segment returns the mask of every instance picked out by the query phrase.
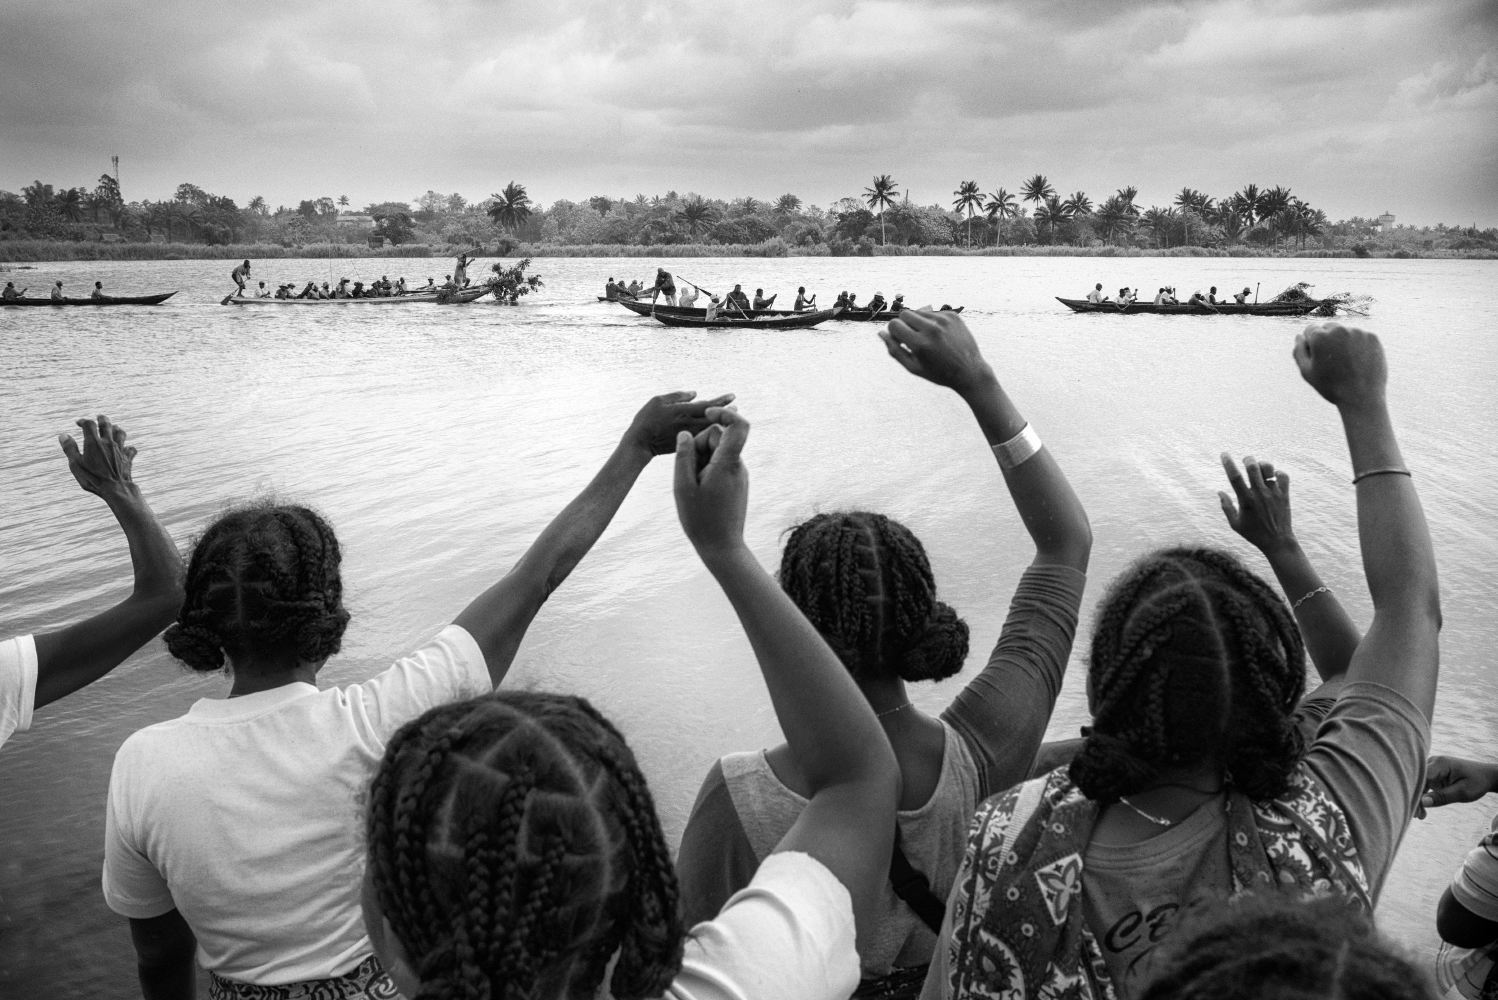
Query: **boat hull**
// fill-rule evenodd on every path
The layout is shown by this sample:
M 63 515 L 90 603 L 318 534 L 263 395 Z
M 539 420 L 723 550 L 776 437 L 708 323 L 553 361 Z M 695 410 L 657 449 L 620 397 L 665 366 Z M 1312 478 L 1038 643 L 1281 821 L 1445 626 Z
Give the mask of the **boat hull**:
M 64 298 L 55 300 L 48 298 L 25 298 L 0 300 L 0 306 L 104 306 L 127 305 L 158 305 L 177 293 L 170 292 L 136 296 L 107 296 L 99 298 Z
M 1089 301 L 1056 297 L 1059 302 L 1076 312 L 1083 313 L 1100 313 L 1114 315 L 1185 315 L 1208 316 L 1212 315 L 1263 316 L 1303 316 L 1329 305 L 1324 300 L 1312 300 L 1289 302 L 1192 304 L 1184 303 L 1156 304 L 1152 302 L 1136 302 L 1121 306 L 1115 302 L 1094 303 Z
M 898 315 L 897 311 L 882 310 L 876 313 L 866 309 L 825 310 L 836 314 L 832 318 L 842 321 L 869 321 L 873 322 L 888 321 Z M 767 309 L 757 310 L 749 309 L 741 313 L 737 310 L 729 310 L 733 316 L 746 316 L 750 318 L 812 315 L 813 311 L 798 311 L 786 309 Z M 660 303 L 653 308 L 656 315 L 671 315 L 692 318 L 705 318 L 706 312 L 705 308 L 671 306 Z M 648 316 L 652 314 L 652 305 L 647 301 L 632 301 L 618 300 L 619 304 L 638 314 Z M 947 310 L 960 313 L 963 307 Z
M 437 303 L 441 301 L 437 293 L 420 292 L 396 296 L 315 299 L 288 298 L 284 299 L 230 296 L 221 301 L 225 305 L 256 306 L 268 305 L 277 306 L 324 306 L 357 305 L 375 306 L 382 305 L 406 305 L 418 303 Z M 487 286 L 460 290 L 451 301 L 458 303 L 473 301 L 491 292 Z
M 701 317 L 668 314 L 657 312 L 653 318 L 664 325 L 675 327 L 700 328 L 783 329 L 796 329 L 812 327 L 835 317 L 835 309 L 815 312 L 784 315 L 763 316 L 752 318 L 718 316 L 711 320 Z

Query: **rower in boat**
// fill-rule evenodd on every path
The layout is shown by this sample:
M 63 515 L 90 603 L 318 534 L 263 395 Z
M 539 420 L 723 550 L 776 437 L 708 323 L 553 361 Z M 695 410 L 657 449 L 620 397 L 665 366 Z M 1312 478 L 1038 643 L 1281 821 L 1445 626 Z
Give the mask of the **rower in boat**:
M 273 298 L 280 299 L 287 299 L 292 297 L 291 291 L 294 287 L 294 285 L 287 283 L 280 284 Z
M 1100 282 L 1095 285 L 1095 288 L 1086 294 L 1086 300 L 1092 303 L 1099 304 L 1107 300 L 1102 291 L 1102 286 Z
M 50 297 L 52 301 L 60 301 L 64 298 L 62 289 L 64 284 L 61 280 L 57 280 L 50 292 Z
M 101 299 L 106 297 L 104 294 L 101 281 L 96 281 L 93 289 L 90 294 L 90 299 Z
M 811 310 L 815 309 L 815 294 L 808 298 L 806 296 L 806 290 L 804 286 L 800 286 L 797 291 L 797 295 L 794 306 L 795 311 L 799 312 Z
M 701 291 L 699 287 L 684 281 L 685 287 L 681 289 L 678 295 L 678 305 L 684 308 L 695 308 L 695 304 Z
M 1237 304 L 1242 305 L 1247 304 L 1247 299 L 1250 293 L 1250 290 L 1246 285 L 1242 290 L 1242 291 L 1233 295 L 1233 299 Z
M 1210 305 L 1206 297 L 1198 290 L 1193 292 L 1188 301 L 1188 305 L 1197 306 L 1206 306 Z
M 434 292 L 438 290 L 433 278 L 429 275 L 426 286 L 425 286 L 417 290 L 423 292 Z
M 753 301 L 753 309 L 758 310 L 772 309 L 774 301 L 778 297 L 778 293 L 767 298 L 764 296 L 762 288 L 757 288 Z
M 13 281 L 7 281 L 3 290 L 0 294 L 0 300 L 10 300 L 19 299 L 23 296 L 26 289 L 17 290 L 14 285 Z
M 265 281 L 261 280 L 258 284 L 258 289 L 256 295 L 257 298 L 271 298 L 271 292 L 267 289 Z
M 834 308 L 841 309 L 845 309 L 849 307 L 848 291 L 841 291 L 836 298 L 834 304 Z
M 671 274 L 661 267 L 657 272 L 652 291 L 652 303 L 654 304 L 658 297 L 665 296 L 666 304 L 673 307 L 677 306 L 677 289 Z
M 875 315 L 885 307 L 886 301 L 881 292 L 877 290 L 876 291 L 866 307 L 869 311 L 871 316 Z
M 719 312 L 721 303 L 718 297 L 714 295 L 709 295 L 709 300 L 705 308 L 705 319 L 709 321 L 715 320 Z
M 890 304 L 889 311 L 893 313 L 900 313 L 904 308 L 904 295 L 901 293 L 896 295 Z
M 231 271 L 231 278 L 236 283 L 237 289 L 235 293 L 235 297 L 244 297 L 247 282 L 250 278 L 251 267 L 250 261 L 246 259 Z
M 1217 297 L 1217 290 L 1216 286 L 1210 286 L 1207 298 L 1208 305 L 1209 304 L 1215 305 L 1220 303 Z
M 610 276 L 607 281 L 605 287 L 605 297 L 607 301 L 617 301 L 624 290 L 620 284 L 615 282 L 614 278 Z
M 742 312 L 746 312 L 752 308 L 749 298 L 742 288 L 741 284 L 736 283 L 733 289 L 725 298 L 724 306 L 734 308 Z
M 451 280 L 457 288 L 465 287 L 469 281 L 467 274 L 467 266 L 473 258 L 465 252 L 459 254 Z

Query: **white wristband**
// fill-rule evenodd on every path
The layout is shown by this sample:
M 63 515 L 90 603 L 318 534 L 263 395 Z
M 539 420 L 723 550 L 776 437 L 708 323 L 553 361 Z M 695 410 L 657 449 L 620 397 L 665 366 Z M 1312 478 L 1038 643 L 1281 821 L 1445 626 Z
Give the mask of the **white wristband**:
M 1021 431 L 1009 440 L 991 446 L 1001 468 L 1007 471 L 1017 467 L 1038 453 L 1043 445 L 1037 433 L 1028 422 Z

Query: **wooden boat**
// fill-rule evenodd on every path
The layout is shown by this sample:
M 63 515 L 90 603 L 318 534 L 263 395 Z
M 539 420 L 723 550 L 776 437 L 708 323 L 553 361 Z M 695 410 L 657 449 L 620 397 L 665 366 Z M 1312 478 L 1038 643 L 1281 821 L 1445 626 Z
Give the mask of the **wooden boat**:
M 7 306 L 103 306 L 126 305 L 158 305 L 177 293 L 174 291 L 169 292 L 135 296 L 105 296 L 97 298 L 80 298 L 66 297 L 59 299 L 39 297 L 25 297 L 13 299 L 0 300 L 0 305 Z
M 331 298 L 321 299 L 305 298 L 262 298 L 247 296 L 229 296 L 222 300 L 223 305 L 327 306 L 340 305 L 394 305 L 418 303 L 439 303 L 439 293 L 422 291 L 402 295 L 352 298 Z M 463 289 L 455 293 L 452 302 L 459 303 L 470 302 L 492 292 L 488 285 Z
M 659 315 L 671 315 L 689 318 L 706 318 L 706 308 L 673 306 L 660 302 L 654 306 L 647 300 L 632 300 L 618 299 L 617 303 L 642 316 Z M 737 317 L 756 318 L 770 316 L 784 316 L 811 315 L 810 311 L 798 313 L 790 309 L 740 310 L 730 307 L 720 307 L 720 314 L 726 311 Z
M 1120 315 L 1137 315 L 1146 314 L 1171 315 L 1302 316 L 1315 313 L 1328 316 L 1335 311 L 1335 299 L 1310 299 L 1290 301 L 1274 301 L 1240 304 L 1235 302 L 1208 304 L 1195 304 L 1184 302 L 1157 305 L 1151 301 L 1138 301 L 1124 305 L 1108 301 L 1096 303 L 1085 300 L 1057 297 L 1057 300 L 1075 312 Z
M 876 312 L 867 309 L 855 308 L 841 310 L 836 318 L 840 320 L 857 321 L 884 322 L 893 319 L 899 315 L 899 311 L 883 310 Z M 938 311 L 947 311 L 955 313 L 961 313 L 965 307 L 961 306 L 955 307 L 948 306 Z
M 657 312 L 652 318 L 663 324 L 675 327 L 706 328 L 781 329 L 795 329 L 812 327 L 835 317 L 837 310 L 823 310 L 815 312 L 793 313 L 789 315 L 767 315 L 747 318 L 720 314 L 710 320 L 704 316 L 699 317 Z

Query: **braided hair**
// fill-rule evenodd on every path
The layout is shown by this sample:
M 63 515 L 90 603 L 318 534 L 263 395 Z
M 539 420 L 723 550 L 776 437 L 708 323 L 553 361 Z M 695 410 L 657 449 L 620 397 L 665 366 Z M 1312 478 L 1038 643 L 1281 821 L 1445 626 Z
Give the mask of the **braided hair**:
M 676 875 L 648 787 L 620 733 L 582 698 L 531 692 L 498 692 L 431 710 L 396 732 L 372 784 L 367 827 L 370 872 L 381 909 L 423 984 L 414 1000 L 521 1000 L 541 996 L 594 995 L 613 953 L 620 952 L 609 986 L 617 1000 L 659 996 L 681 968 L 683 944 Z
M 1139 1000 L 1433 1000 L 1436 995 L 1428 973 L 1378 935 L 1367 915 L 1354 908 L 1342 897 L 1299 899 L 1277 893 L 1261 893 L 1192 908 L 1182 913 L 1151 965 L 1152 977 L 1138 995 Z
M 935 581 L 923 545 L 907 527 L 884 515 L 863 511 L 820 513 L 793 528 L 783 550 L 779 579 L 782 588 L 836 653 L 855 679 L 894 673 L 904 681 L 942 680 L 959 671 L 968 653 L 969 628 L 952 607 L 936 599 Z
M 1109 802 L 1147 787 L 1164 768 L 1215 761 L 1232 783 L 1252 798 L 1270 798 L 1282 792 L 1305 747 L 1291 717 L 1305 686 L 1305 650 L 1295 619 L 1277 593 L 1230 554 L 1210 548 L 1175 548 L 1148 554 L 1117 578 L 1099 605 L 1093 636 L 1089 680 L 1094 721 L 1084 746 L 1071 765 L 1071 779 L 1091 800 Z
M 206 672 L 222 669 L 226 657 L 237 661 L 247 656 L 293 654 L 301 662 L 318 662 L 337 652 L 350 616 L 342 604 L 341 551 L 333 529 L 323 518 L 306 507 L 258 504 L 230 511 L 211 525 L 194 547 L 187 569 L 184 601 L 177 620 L 163 636 L 172 655 L 194 670 Z

